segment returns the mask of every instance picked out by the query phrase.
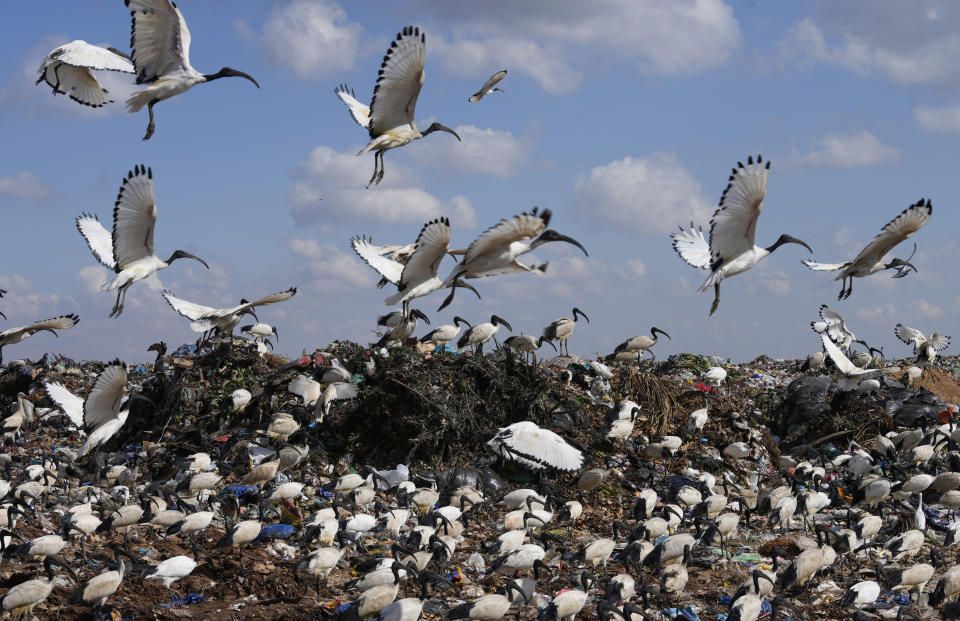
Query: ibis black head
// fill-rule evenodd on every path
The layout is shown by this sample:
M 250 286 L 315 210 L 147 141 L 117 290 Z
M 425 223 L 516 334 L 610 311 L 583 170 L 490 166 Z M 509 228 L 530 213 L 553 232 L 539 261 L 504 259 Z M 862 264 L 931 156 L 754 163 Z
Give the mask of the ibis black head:
M 492 315 L 490 322 L 494 325 L 502 325 L 512 332 L 512 327 L 507 321 L 500 317 L 496 315 Z
M 669 334 L 662 330 L 656 327 L 652 327 L 651 330 L 651 334 L 654 339 L 658 338 L 656 337 L 657 333 L 663 334 L 665 336 L 669 339 L 672 340 L 672 339 Z
M 808 249 L 812 254 L 812 250 L 808 244 L 799 239 L 787 234 L 782 234 L 774 244 L 766 249 L 767 251 L 772 253 L 774 251 L 782 245 L 790 243 L 801 245 Z
M 411 316 L 421 319 L 428 325 L 430 325 L 430 321 L 424 313 L 418 309 L 413 309 L 409 312 Z
M 165 342 L 161 341 L 148 346 L 148 351 L 156 351 L 160 355 L 164 355 L 167 350 L 167 346 Z
M 568 236 L 561 234 L 554 230 L 548 229 L 541 234 L 531 245 L 531 249 L 548 242 L 563 241 L 576 246 L 584 252 L 585 256 L 589 256 L 589 255 L 585 248 L 576 240 Z
M 460 327 L 460 323 L 467 325 L 468 327 L 472 327 L 470 323 L 466 320 L 458 316 L 454 316 L 453 321 L 455 326 Z
M 588 323 L 590 322 L 589 318 L 583 311 L 578 308 L 574 307 L 572 311 L 573 317 L 575 322 L 577 321 L 578 315 L 582 316 Z
M 556 353 L 557 349 L 553 342 L 545 337 L 541 336 L 538 340 L 537 343 L 537 347 L 540 348 L 545 343 L 549 344 L 555 351 Z
M 899 272 L 892 277 L 899 278 L 906 276 L 909 272 L 909 268 L 912 268 L 915 272 L 919 270 L 908 260 L 904 260 L 894 257 L 890 263 L 885 264 L 884 269 L 890 269 L 899 268 Z
M 175 260 L 181 258 L 190 258 L 198 261 L 204 265 L 209 270 L 209 266 L 204 260 L 197 256 L 182 250 L 176 250 L 165 263 L 170 264 Z
M 247 79 L 253 83 L 259 88 L 260 87 L 257 81 L 250 75 L 244 72 L 227 67 L 225 67 L 213 74 L 205 74 L 204 77 L 207 82 L 226 77 L 241 77 Z
M 425 136 L 433 132 L 438 131 L 442 131 L 447 132 L 453 135 L 460 141 L 462 140 L 457 133 L 452 129 L 437 122 L 433 122 L 425 131 L 422 132 L 422 136 Z

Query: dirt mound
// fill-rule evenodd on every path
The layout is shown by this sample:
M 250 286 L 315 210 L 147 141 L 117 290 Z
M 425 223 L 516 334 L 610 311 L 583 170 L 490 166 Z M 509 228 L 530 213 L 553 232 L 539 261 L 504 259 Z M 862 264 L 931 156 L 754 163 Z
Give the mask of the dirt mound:
M 919 380 L 912 385 L 916 389 L 923 388 L 932 392 L 941 398 L 945 403 L 954 404 L 960 404 L 960 383 L 954 375 L 944 369 L 928 367 L 923 372 Z

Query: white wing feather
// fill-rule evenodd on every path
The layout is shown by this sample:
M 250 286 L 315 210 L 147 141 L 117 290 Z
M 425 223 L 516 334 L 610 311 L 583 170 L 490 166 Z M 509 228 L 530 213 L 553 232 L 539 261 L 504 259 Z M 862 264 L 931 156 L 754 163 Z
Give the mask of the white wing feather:
M 849 376 L 855 376 L 870 372 L 870 369 L 862 369 L 854 365 L 829 337 L 825 332 L 818 332 L 823 344 L 824 349 L 840 371 Z M 814 326 L 814 331 L 818 331 L 816 326 Z
M 93 386 L 84 403 L 83 422 L 88 431 L 92 431 L 98 427 L 115 419 L 121 410 L 127 382 L 127 372 L 125 366 L 117 361 L 105 367 L 97 377 Z
M 852 261 L 834 264 L 820 263 L 808 260 L 801 260 L 801 263 L 810 269 L 816 271 L 836 271 L 844 268 L 850 265 Z
M 489 253 L 493 255 L 497 249 L 506 248 L 513 242 L 531 239 L 541 234 L 548 225 L 551 213 L 548 209 L 539 215 L 534 209 L 530 214 L 525 212 L 508 219 L 503 219 L 498 223 L 485 231 L 474 241 L 469 246 L 462 264 L 468 264 Z
M 479 90 L 468 99 L 469 102 L 475 102 L 480 101 L 483 97 L 489 93 L 491 89 L 503 79 L 507 75 L 507 70 L 500 70 L 489 78 Z
M 76 227 L 86 241 L 88 246 L 99 263 L 111 270 L 115 269 L 116 264 L 113 257 L 112 238 L 111 233 L 101 224 L 95 215 L 84 214 L 76 219 Z
M 123 180 L 114 209 L 114 219 L 112 237 L 114 253 L 115 269 L 119 272 L 138 260 L 153 256 L 154 252 L 153 234 L 157 215 L 151 169 L 141 166 L 134 167 Z
M 369 128 L 370 122 L 370 108 L 356 99 L 355 94 L 346 85 L 342 84 L 334 91 L 347 107 L 352 117 L 358 125 L 365 128 Z
M 951 337 L 946 335 L 942 335 L 938 333 L 934 333 L 927 342 L 928 345 L 938 352 L 947 348 L 950 344 Z
M 189 57 L 190 33 L 179 9 L 170 0 L 124 0 L 131 11 L 132 21 L 131 48 L 138 83 L 150 83 L 162 76 L 180 71 L 190 71 Z
M 403 272 L 404 266 L 403 264 L 381 255 L 378 251 L 380 247 L 372 245 L 370 240 L 365 237 L 354 237 L 351 241 L 351 245 L 356 254 L 367 264 L 394 285 L 399 283 Z
M 701 227 L 696 229 L 692 222 L 689 229 L 680 228 L 680 232 L 671 234 L 673 248 L 686 263 L 694 267 L 705 269 L 709 267 L 711 260 L 710 247 Z
M 410 124 L 414 121 L 417 99 L 424 80 L 425 36 L 417 27 L 405 27 L 388 49 L 383 60 L 370 107 L 370 129 L 372 138 L 390 130 Z
M 905 209 L 896 217 L 884 226 L 881 231 L 858 255 L 853 261 L 856 261 L 863 257 L 870 257 L 875 261 L 881 260 L 887 253 L 904 240 L 910 237 L 924 225 L 930 218 L 932 214 L 932 203 L 928 200 L 920 199 L 918 202 Z
M 505 458 L 517 461 L 531 468 L 540 469 L 547 467 L 565 471 L 576 471 L 582 466 L 583 456 L 581 452 L 567 443 L 559 436 L 551 431 L 539 428 L 534 422 L 522 421 L 501 429 L 487 444 Z
M 104 70 L 128 73 L 135 73 L 133 65 L 116 50 L 98 47 L 81 40 L 76 40 L 52 50 L 41 63 L 37 83 L 44 81 L 52 88 L 54 93 L 66 94 L 73 100 L 81 104 L 93 107 L 100 107 L 113 101 L 109 98 L 108 91 L 101 86 L 91 70 Z
M 923 333 L 918 330 L 905 326 L 902 324 L 898 323 L 895 328 L 895 335 L 903 342 L 907 344 L 916 345 L 925 340 Z
M 746 166 L 738 162 L 738 167 L 734 169 L 720 201 L 720 205 L 713 215 L 710 230 L 710 248 L 713 262 L 721 264 L 753 249 L 755 242 L 755 233 L 757 221 L 762 209 L 769 173 L 770 161 L 764 163 L 759 155 L 755 164 L 750 157 Z
M 170 291 L 164 290 L 161 295 L 175 311 L 184 317 L 195 321 L 212 314 L 219 310 L 215 308 L 202 305 L 187 301 L 183 299 L 175 297 Z
M 77 428 L 83 428 L 83 420 L 84 400 L 72 393 L 61 384 L 56 382 L 48 382 L 44 385 L 48 395 L 63 411 Z
M 0 342 L 5 342 L 7 338 L 21 335 L 25 332 L 28 336 L 42 330 L 61 330 L 73 327 L 80 320 L 75 314 L 69 314 L 39 321 L 29 325 L 10 329 L 0 332 Z
M 449 250 L 450 232 L 450 226 L 448 218 L 440 218 L 425 224 L 416 241 L 414 251 L 404 266 L 397 288 L 402 291 L 412 282 L 419 282 L 424 279 L 425 275 L 436 276 L 439 265 Z

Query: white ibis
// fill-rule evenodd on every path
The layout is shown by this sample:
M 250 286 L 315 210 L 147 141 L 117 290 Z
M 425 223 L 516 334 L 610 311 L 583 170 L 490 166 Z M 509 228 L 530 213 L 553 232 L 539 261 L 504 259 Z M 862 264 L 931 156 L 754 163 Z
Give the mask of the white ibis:
M 42 331 L 48 331 L 58 337 L 56 330 L 64 330 L 73 327 L 79 320 L 78 316 L 74 314 L 68 314 L 36 322 L 28 325 L 10 329 L 0 332 L 0 364 L 2 364 L 2 350 L 4 346 L 19 343 L 36 333 Z
M 849 352 L 851 345 L 855 342 L 860 342 L 852 332 L 847 325 L 844 317 L 840 313 L 824 304 L 819 308 L 820 322 L 812 322 L 815 331 L 820 332 L 825 332 L 843 352 Z
M 419 339 L 421 343 L 432 343 L 442 347 L 457 337 L 461 328 L 460 324 L 462 323 L 470 327 L 470 323 L 458 316 L 454 316 L 453 325 L 447 324 L 439 326 Z
M 552 215 L 548 208 L 540 214 L 535 206 L 529 214 L 525 212 L 508 219 L 503 219 L 497 224 L 489 228 L 470 244 L 466 250 L 452 250 L 450 254 L 464 256 L 463 260 L 455 266 L 444 282 L 451 283 L 452 291 L 438 310 L 442 309 L 452 302 L 460 278 L 477 278 L 505 274 L 530 272 L 539 275 L 545 273 L 547 264 L 536 266 L 525 264 L 519 261 L 519 257 L 546 243 L 558 241 L 566 242 L 576 246 L 589 256 L 584 247 L 574 239 L 547 228 Z
M 380 68 L 370 107 L 359 102 L 344 84 L 334 91 L 347 106 L 353 118 L 360 126 L 368 129 L 371 140 L 357 155 L 372 151 L 376 152 L 374 172 L 367 184 L 379 184 L 384 174 L 384 154 L 386 150 L 403 146 L 436 131 L 444 131 L 450 133 L 460 140 L 459 134 L 436 121 L 421 133 L 414 121 L 417 99 L 424 81 L 425 36 L 418 27 L 408 26 L 399 33 L 386 52 Z
M 884 256 L 900 243 L 911 236 L 927 223 L 932 214 L 932 206 L 930 201 L 921 198 L 918 202 L 908 207 L 882 228 L 881 232 L 853 259 L 837 264 L 827 264 L 806 260 L 801 262 L 814 271 L 840 271 L 834 280 L 842 280 L 842 287 L 837 300 L 848 298 L 852 292 L 853 277 L 865 277 L 884 270 L 898 268 L 898 273 L 893 277 L 904 277 L 911 267 L 916 271 L 916 267 L 908 262 L 913 255 L 905 261 L 895 257 L 888 263 L 883 262 Z
M 169 305 L 180 315 L 191 320 L 190 327 L 192 331 L 205 334 L 214 331 L 221 335 L 225 333 L 232 338 L 232 330 L 237 325 L 244 314 L 250 314 L 256 318 L 254 308 L 261 306 L 282 302 L 291 299 L 297 292 L 296 287 L 292 287 L 287 290 L 279 292 L 251 301 L 242 299 L 239 305 L 227 308 L 214 308 L 187 301 L 176 297 L 168 290 L 163 291 L 162 295 Z
M 756 224 L 762 209 L 769 174 L 770 162 L 763 163 L 762 157 L 758 155 L 756 162 L 750 157 L 746 166 L 741 163 L 732 172 L 717 209 L 711 219 L 709 245 L 701 229 L 694 228 L 693 223 L 687 231 L 680 226 L 680 233 L 671 234 L 674 249 L 684 261 L 693 267 L 710 270 L 710 275 L 700 287 L 699 291 L 706 291 L 710 286 L 714 287 L 715 296 L 709 315 L 715 312 L 719 304 L 719 287 L 722 280 L 750 269 L 785 243 L 793 243 L 801 245 L 813 252 L 805 242 L 783 233 L 773 245 L 764 248 L 755 244 Z
M 84 214 L 76 219 L 76 227 L 83 236 L 94 256 L 102 265 L 116 272 L 116 277 L 101 286 L 102 291 L 118 290 L 117 299 L 110 316 L 117 317 L 122 313 L 127 291 L 131 285 L 150 276 L 179 258 L 192 258 L 209 267 L 201 258 L 181 250 L 176 250 L 165 262 L 154 254 L 154 229 L 157 217 L 157 213 L 152 174 L 152 170 L 139 164 L 123 179 L 114 208 L 112 234 L 103 227 L 96 216 Z
M 71 603 L 78 603 L 82 602 L 94 605 L 102 614 L 107 599 L 117 591 L 123 579 L 126 568 L 122 556 L 126 555 L 134 559 L 126 550 L 118 546 L 115 550 L 115 559 L 118 566 L 116 570 L 102 572 L 88 581 L 85 586 L 74 591 L 70 599 Z
M 477 324 L 468 329 L 459 339 L 457 344 L 460 349 L 467 347 L 474 347 L 477 354 L 482 354 L 483 346 L 486 342 L 495 337 L 495 335 L 499 330 L 500 325 L 505 326 L 508 330 L 512 331 L 512 326 L 504 319 L 496 315 L 492 315 L 490 321 Z
M 633 337 L 618 345 L 615 349 L 614 353 L 611 357 L 615 358 L 617 354 L 624 353 L 636 354 L 638 363 L 645 352 L 649 351 L 654 360 L 656 358 L 651 349 L 658 341 L 657 333 L 662 334 L 672 341 L 670 335 L 656 327 L 652 327 L 650 332 L 651 336 L 641 335 Z
M 929 604 L 934 607 L 939 606 L 945 602 L 951 600 L 956 601 L 958 595 L 960 595 L 960 564 L 952 566 L 942 575 L 929 599 Z
M 211 82 L 224 77 L 244 77 L 260 88 L 255 79 L 246 73 L 225 66 L 214 74 L 203 74 L 194 69 L 189 63 L 189 50 L 191 36 L 181 12 L 171 0 L 125 0 L 126 6 L 130 8 L 132 20 L 131 45 L 133 62 L 137 76 L 136 83 L 148 85 L 141 90 L 134 92 L 126 101 L 127 112 L 136 113 L 146 105 L 149 113 L 149 123 L 143 140 L 148 140 L 154 132 L 155 127 L 153 107 L 157 103 L 184 92 L 198 84 Z
M 950 336 L 934 333 L 928 338 L 920 331 L 898 323 L 894 332 L 898 339 L 905 343 L 914 347 L 914 353 L 917 357 L 918 362 L 932 363 L 937 353 L 947 348 L 950 344 Z
M 820 322 L 810 322 L 813 328 L 820 336 L 823 344 L 824 350 L 837 367 L 845 376 L 847 380 L 841 385 L 841 389 L 846 390 L 851 390 L 858 377 L 872 371 L 857 367 L 840 349 L 827 334 L 825 330 L 821 331 L 817 329 Z
M 126 366 L 118 360 L 114 360 L 100 372 L 84 402 L 83 417 L 84 426 L 87 431 L 87 440 L 78 452 L 78 457 L 84 456 L 91 450 L 108 441 L 125 423 L 129 414 L 130 399 L 125 399 L 127 378 Z M 136 393 L 131 398 L 145 398 Z
M 430 321 L 424 313 L 418 309 L 413 309 L 408 312 L 401 314 L 401 319 L 393 329 L 382 336 L 378 342 L 376 347 L 383 347 L 391 343 L 403 343 L 407 338 L 411 337 L 416 328 L 419 318 L 429 325 Z
M 572 334 L 579 316 L 581 316 L 589 323 L 589 319 L 583 311 L 575 307 L 572 311 L 573 318 L 564 317 L 556 319 L 543 330 L 543 337 L 549 340 L 559 340 L 561 344 L 561 354 L 564 345 Z M 567 355 L 569 355 L 569 347 L 567 343 Z
M 497 72 L 490 77 L 479 90 L 468 99 L 468 102 L 478 102 L 484 97 L 492 94 L 496 92 L 503 92 L 503 90 L 495 86 L 506 77 L 508 71 L 504 69 Z
M 75 577 L 74 573 L 67 564 L 53 556 L 44 559 L 44 566 L 46 570 L 47 576 L 26 581 L 10 588 L 0 601 L 0 607 L 4 611 L 10 611 L 14 618 L 21 618 L 26 616 L 28 620 L 32 618 L 32 614 L 34 607 L 44 601 L 52 592 L 55 582 L 55 574 L 53 568 L 55 562 Z
M 412 253 L 405 263 L 395 261 L 375 252 L 365 237 L 355 238 L 351 241 L 352 248 L 363 260 L 386 280 L 397 286 L 397 293 L 386 298 L 386 305 L 402 304 L 402 312 L 408 313 L 411 300 L 427 295 L 442 288 L 448 288 L 454 285 L 454 280 L 442 281 L 437 276 L 437 271 L 445 255 L 449 252 L 450 224 L 448 218 L 439 218 L 426 223 L 418 236 Z M 474 288 L 466 283 L 460 281 L 455 284 L 471 289 L 480 297 Z
M 108 92 L 97 80 L 92 71 L 112 71 L 133 74 L 136 70 L 127 55 L 114 48 L 104 48 L 90 44 L 82 40 L 76 40 L 55 48 L 43 60 L 38 71 L 39 75 L 36 84 L 46 82 L 53 90 L 53 95 L 64 94 L 77 103 L 96 108 L 113 101 Z
M 503 345 L 515 351 L 523 353 L 524 357 L 536 351 L 545 343 L 551 346 L 556 351 L 556 346 L 543 335 L 538 339 L 531 335 L 526 335 L 522 334 L 520 335 L 511 336 L 504 340 Z
M 254 340 L 260 339 L 269 344 L 269 337 L 272 336 L 278 338 L 277 328 L 264 323 L 259 323 L 243 326 L 238 330 L 254 338 Z
M 541 428 L 531 421 L 522 421 L 500 429 L 488 443 L 497 454 L 507 459 L 514 460 L 532 469 L 550 468 L 563 471 L 574 471 L 580 469 L 584 458 L 582 453 L 552 431 Z
M 170 589 L 175 582 L 187 576 L 196 568 L 197 564 L 196 560 L 190 556 L 184 555 L 178 555 L 166 559 L 157 565 L 144 570 L 141 575 L 142 579 L 149 579 L 156 580 L 162 583 L 166 588 Z

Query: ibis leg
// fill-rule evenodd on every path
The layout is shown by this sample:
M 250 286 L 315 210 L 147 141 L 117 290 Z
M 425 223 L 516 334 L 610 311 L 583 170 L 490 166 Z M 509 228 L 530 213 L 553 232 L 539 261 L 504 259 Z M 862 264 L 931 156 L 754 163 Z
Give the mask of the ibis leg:
M 712 316 L 718 307 L 720 298 L 719 287 L 719 283 L 714 285 L 715 293 L 715 297 L 711 307 L 710 314 Z
M 143 141 L 149 140 L 153 134 L 155 130 L 155 121 L 154 117 L 153 106 L 157 103 L 158 99 L 153 99 L 155 100 L 150 101 L 148 105 L 149 121 L 146 133 L 143 139 Z

